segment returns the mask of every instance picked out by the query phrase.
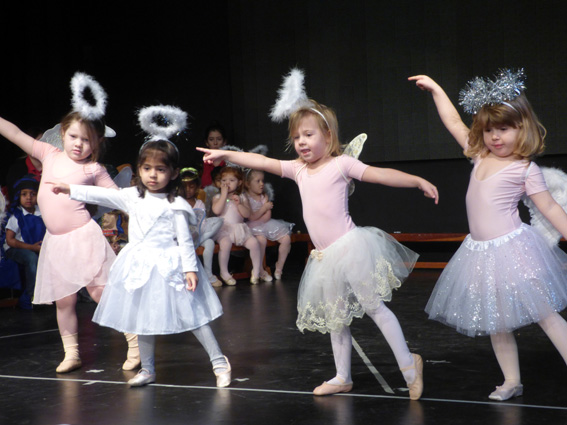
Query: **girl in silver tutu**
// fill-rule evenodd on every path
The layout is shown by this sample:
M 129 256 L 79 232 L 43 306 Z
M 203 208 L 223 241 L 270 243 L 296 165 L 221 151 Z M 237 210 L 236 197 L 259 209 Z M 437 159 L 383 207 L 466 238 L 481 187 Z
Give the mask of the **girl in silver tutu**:
M 409 386 L 411 399 L 418 399 L 422 392 L 422 361 L 419 355 L 410 353 L 398 320 L 383 302 L 391 299 L 393 289 L 398 288 L 411 271 L 418 255 L 400 244 L 384 232 L 373 227 L 363 228 L 355 226 L 348 212 L 348 197 L 349 183 L 352 179 L 398 187 L 416 187 L 437 201 L 438 195 L 436 188 L 424 179 L 395 170 L 371 167 L 349 156 L 341 154 L 341 146 L 338 139 L 338 124 L 335 113 L 329 108 L 307 98 L 292 109 L 289 124 L 289 139 L 299 158 L 292 161 L 282 161 L 257 154 L 220 150 L 198 149 L 205 153 L 204 162 L 215 163 L 226 160 L 251 169 L 262 170 L 294 180 L 298 185 L 302 201 L 304 220 L 316 250 L 312 252 L 300 283 L 298 298 L 298 312 L 297 325 L 299 329 L 330 333 L 337 372 L 335 377 L 315 388 L 314 394 L 323 395 L 350 391 L 352 387 L 351 368 L 352 341 L 349 327 L 353 319 L 368 314 L 379 327 L 391 348 Z M 294 70 L 287 78 L 292 78 L 301 71 Z
M 284 265 L 291 248 L 291 241 L 290 234 L 294 224 L 280 219 L 273 219 L 271 214 L 273 206 L 273 203 L 266 188 L 272 186 L 266 186 L 264 182 L 264 172 L 257 170 L 249 170 L 245 176 L 245 189 L 244 194 L 248 199 L 251 211 L 251 215 L 248 219 L 247 224 L 260 243 L 262 251 L 262 261 L 263 261 L 268 240 L 279 242 L 278 254 L 278 258 L 276 262 L 274 276 L 276 280 L 281 280 Z
M 179 153 L 175 145 L 164 139 L 151 139 L 142 146 L 138 157 L 136 186 L 119 190 L 59 183 L 53 186 L 54 193 L 68 193 L 71 199 L 118 209 L 129 214 L 129 242 L 120 252 L 111 268 L 108 282 L 94 316 L 93 321 L 120 331 L 137 334 L 142 368 L 136 376 L 128 381 L 129 385 L 135 387 L 155 382 L 156 375 L 154 361 L 155 335 L 165 335 L 192 331 L 208 353 L 219 388 L 230 384 L 231 368 L 227 358 L 222 353 L 208 323 L 222 315 L 222 307 L 214 289 L 210 286 L 205 270 L 197 258 L 188 225 L 196 222 L 192 208 L 182 197 L 176 196 L 179 171 Z M 168 110 L 155 112 L 167 116 Z
M 470 233 L 442 273 L 426 307 L 429 318 L 442 322 L 469 336 L 490 335 L 493 348 L 504 377 L 504 383 L 489 395 L 490 399 L 502 401 L 523 394 L 516 342 L 513 333 L 515 329 L 533 323 L 539 323 L 567 363 L 567 322 L 557 313 L 567 306 L 567 255 L 557 246 L 550 246 L 540 233 L 520 221 L 517 204 L 526 194 L 541 212 L 562 235 L 567 237 L 567 215 L 550 195 L 540 169 L 531 159 L 543 151 L 545 132 L 523 92 L 523 71 L 504 70 L 494 81 L 476 78 L 461 94 L 461 102 L 466 111 L 473 114 L 473 122 L 470 130 L 462 121 L 457 111 L 441 87 L 430 78 L 423 75 L 411 77 L 421 89 L 431 92 L 442 121 L 464 150 L 465 155 L 474 161 L 466 201 Z

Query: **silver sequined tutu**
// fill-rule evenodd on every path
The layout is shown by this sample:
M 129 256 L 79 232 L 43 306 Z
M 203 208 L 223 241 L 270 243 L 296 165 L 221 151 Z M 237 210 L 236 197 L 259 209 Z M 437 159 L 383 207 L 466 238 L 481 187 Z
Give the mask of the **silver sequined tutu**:
M 546 318 L 551 314 L 563 310 L 567 305 L 567 255 L 557 245 L 551 248 L 539 233 L 525 223 L 522 226 L 509 234 L 487 241 L 475 241 L 468 235 L 442 273 L 429 300 L 425 310 L 431 319 L 439 321 L 471 337 L 510 331 Z
M 296 324 L 300 331 L 338 332 L 345 326 L 349 326 L 355 316 L 360 318 L 368 311 L 376 308 L 383 301 L 390 301 L 392 297 L 392 290 L 398 288 L 411 272 L 418 257 L 417 254 L 399 243 L 388 234 L 374 227 L 357 227 L 341 237 L 323 251 L 313 250 L 311 254 L 302 277 L 298 293 L 298 316 Z

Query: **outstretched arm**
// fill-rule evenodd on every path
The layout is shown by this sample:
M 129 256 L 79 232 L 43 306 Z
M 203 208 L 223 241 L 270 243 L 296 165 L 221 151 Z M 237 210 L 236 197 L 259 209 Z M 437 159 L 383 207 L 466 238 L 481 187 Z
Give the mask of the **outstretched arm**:
M 1 135 L 19 147 L 25 152 L 29 155 L 31 155 L 33 144 L 35 139 L 22 131 L 15 125 L 8 121 L 0 117 L 0 135 Z
M 426 180 L 420 177 L 402 172 L 398 170 L 368 166 L 362 176 L 362 181 L 371 183 L 380 184 L 392 187 L 396 187 L 417 188 L 423 191 L 425 196 L 434 199 L 436 204 L 438 204 L 439 198 L 437 187 Z
M 440 117 L 445 126 L 463 149 L 465 149 L 469 133 L 469 129 L 463 122 L 458 112 L 443 89 L 432 79 L 425 75 L 418 75 L 407 78 L 410 81 L 415 81 L 418 88 L 431 92 Z
M 563 237 L 567 239 L 567 215 L 561 206 L 554 200 L 549 191 L 544 191 L 529 196 L 530 198 L 538 209 L 549 222 L 560 232 Z
M 216 150 L 198 147 L 196 149 L 204 153 L 203 160 L 204 162 L 217 166 L 223 161 L 227 161 L 249 168 L 256 170 L 260 170 L 281 176 L 282 172 L 280 162 L 279 160 L 271 158 L 255 153 L 243 152 L 228 150 Z

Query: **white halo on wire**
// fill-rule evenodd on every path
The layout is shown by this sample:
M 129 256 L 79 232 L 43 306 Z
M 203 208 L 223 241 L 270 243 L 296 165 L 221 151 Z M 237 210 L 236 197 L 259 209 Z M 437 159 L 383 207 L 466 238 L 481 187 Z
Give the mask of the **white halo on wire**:
M 97 120 L 102 118 L 105 114 L 107 97 L 106 93 L 100 84 L 92 77 L 84 73 L 76 72 L 71 81 L 72 99 L 72 104 L 73 110 L 79 113 L 84 118 L 90 120 Z M 84 91 L 88 88 L 92 93 L 96 104 L 92 105 L 84 98 Z
M 149 135 L 149 140 L 157 140 L 164 139 L 168 141 L 173 136 L 181 132 L 186 128 L 187 120 L 187 113 L 176 107 L 167 105 L 157 105 L 155 106 L 145 107 L 139 111 L 138 117 L 141 128 Z M 160 125 L 157 120 L 160 116 L 167 125 Z
M 272 121 L 280 122 L 288 118 L 295 111 L 303 106 L 312 107 L 313 105 L 308 98 L 305 91 L 304 82 L 304 75 L 303 71 L 297 68 L 293 68 L 284 78 L 284 80 L 278 92 L 278 98 L 271 110 L 270 115 Z

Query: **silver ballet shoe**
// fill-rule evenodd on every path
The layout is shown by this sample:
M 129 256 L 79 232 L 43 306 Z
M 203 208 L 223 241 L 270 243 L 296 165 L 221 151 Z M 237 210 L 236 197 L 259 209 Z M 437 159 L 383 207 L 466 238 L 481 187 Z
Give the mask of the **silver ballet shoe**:
M 495 390 L 489 395 L 489 399 L 499 401 L 504 401 L 514 397 L 523 396 L 523 387 L 522 383 L 517 385 L 509 388 L 505 388 L 502 386 L 497 386 Z
M 129 380 L 128 383 L 131 387 L 138 387 L 147 385 L 155 382 L 156 375 L 154 374 L 148 373 L 150 372 L 146 369 L 142 368 L 135 377 Z

